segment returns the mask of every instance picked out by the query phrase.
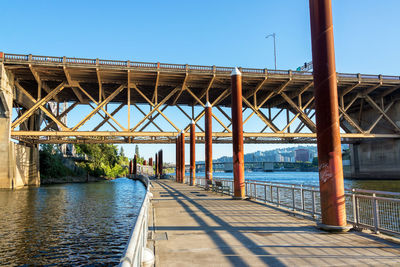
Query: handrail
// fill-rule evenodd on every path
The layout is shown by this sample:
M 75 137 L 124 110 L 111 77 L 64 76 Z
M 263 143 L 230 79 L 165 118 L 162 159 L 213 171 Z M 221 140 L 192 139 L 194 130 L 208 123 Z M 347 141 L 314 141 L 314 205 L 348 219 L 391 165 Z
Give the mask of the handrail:
M 345 189 L 346 209 L 347 221 L 351 223 L 357 228 L 363 228 L 370 229 L 376 233 L 383 232 L 391 234 L 400 235 L 400 193 L 393 192 L 359 189 Z M 319 186 L 283 183 L 268 181 L 251 180 L 245 179 L 245 186 L 246 196 L 254 200 L 272 204 L 286 208 L 290 211 L 295 212 L 299 212 L 310 215 L 316 220 L 320 219 L 321 213 L 319 190 Z M 224 186 L 230 186 L 229 195 L 233 195 L 233 179 L 229 178 L 218 178 L 214 177 L 213 181 L 221 181 Z M 196 177 L 196 186 L 206 187 L 205 177 Z
M 144 199 L 138 216 L 133 229 L 129 238 L 127 247 L 126 247 L 120 262 L 119 266 L 125 267 L 129 267 L 134 266 L 140 267 L 142 262 L 144 251 L 146 248 L 147 241 L 148 223 L 148 211 L 150 203 L 150 198 L 151 194 L 148 190 Z
M 14 62 L 27 62 L 32 63 L 36 62 L 41 63 L 54 63 L 71 64 L 88 65 L 113 67 L 122 67 L 142 69 L 151 69 L 155 71 L 163 70 L 168 71 L 180 71 L 184 72 L 191 71 L 195 71 L 213 74 L 213 73 L 228 74 L 234 69 L 233 67 L 213 66 L 179 64 L 143 62 L 97 59 L 78 58 L 70 57 L 61 57 L 18 54 L 4 53 L 0 60 L 1 61 L 13 63 Z M 285 70 L 275 70 L 251 68 L 239 68 L 243 74 L 249 74 L 268 75 L 270 74 L 277 75 L 312 76 L 312 72 Z M 387 80 L 400 80 L 400 76 L 388 75 L 360 74 L 348 73 L 337 73 L 338 78 L 354 78 L 370 80 L 372 79 Z

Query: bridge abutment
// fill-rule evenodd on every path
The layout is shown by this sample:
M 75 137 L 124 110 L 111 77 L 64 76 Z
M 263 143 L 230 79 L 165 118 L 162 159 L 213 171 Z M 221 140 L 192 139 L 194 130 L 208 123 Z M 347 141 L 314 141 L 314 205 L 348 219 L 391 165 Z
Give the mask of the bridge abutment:
M 360 179 L 400 179 L 400 140 L 396 139 L 385 139 L 380 141 L 374 140 L 367 142 L 352 144 L 350 147 L 350 157 L 351 167 L 345 174 L 345 178 Z
M 0 160 L 0 188 L 6 189 L 19 188 L 26 186 L 40 186 L 39 159 L 39 150 L 37 145 L 28 146 L 21 144 L 17 144 L 11 141 L 12 106 L 13 100 L 14 77 L 4 69 L 4 65 L 0 63 Z M 33 120 L 27 124 L 28 125 L 35 125 Z

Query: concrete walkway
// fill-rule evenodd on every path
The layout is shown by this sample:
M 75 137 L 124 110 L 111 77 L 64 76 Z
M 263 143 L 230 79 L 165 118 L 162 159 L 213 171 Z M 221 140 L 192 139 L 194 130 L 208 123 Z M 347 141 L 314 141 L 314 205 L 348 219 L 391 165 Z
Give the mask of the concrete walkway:
M 153 217 L 149 226 L 153 232 L 156 266 L 318 266 L 400 266 L 400 245 L 386 241 L 376 236 L 355 232 L 343 234 L 330 234 L 317 229 L 313 221 L 297 218 L 272 206 L 250 201 L 231 200 L 231 197 L 205 191 L 198 187 L 192 187 L 167 180 L 152 181 L 153 187 L 151 191 L 154 195 L 151 212 Z

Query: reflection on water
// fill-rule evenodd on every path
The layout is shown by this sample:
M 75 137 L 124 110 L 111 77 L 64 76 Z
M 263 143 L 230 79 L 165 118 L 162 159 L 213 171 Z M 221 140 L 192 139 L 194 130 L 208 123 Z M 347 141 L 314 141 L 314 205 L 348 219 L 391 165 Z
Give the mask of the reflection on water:
M 298 184 L 311 185 L 319 186 L 318 172 L 245 172 L 245 178 L 250 179 L 267 181 Z M 344 179 L 345 188 L 349 189 L 353 188 L 396 192 L 400 192 L 400 180 L 352 180 Z M 214 172 L 212 177 L 229 178 L 233 179 L 233 173 Z M 199 177 L 204 177 L 205 173 L 200 172 L 195 175 Z M 187 173 L 186 175 L 188 176 L 191 174 Z
M 64 264 L 73 265 L 96 264 L 118 264 L 143 200 L 145 188 L 139 181 L 134 181 L 124 178 L 118 180 L 84 184 L 74 184 L 54 185 L 18 190 L 0 190 L 0 266 L 9 265 L 35 265 L 52 264 L 57 265 Z

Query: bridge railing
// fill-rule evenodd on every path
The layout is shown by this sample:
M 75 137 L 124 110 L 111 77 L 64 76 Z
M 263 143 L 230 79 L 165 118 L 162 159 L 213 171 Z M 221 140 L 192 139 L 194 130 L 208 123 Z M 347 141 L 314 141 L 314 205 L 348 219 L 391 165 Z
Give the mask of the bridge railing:
M 12 63 L 28 62 L 31 63 L 57 63 L 68 64 L 89 65 L 113 67 L 123 67 L 152 70 L 157 71 L 161 70 L 170 71 L 180 71 L 184 72 L 191 71 L 208 73 L 213 74 L 211 73 L 230 74 L 234 68 L 233 67 L 213 66 L 190 65 L 184 64 L 179 64 L 143 62 L 126 61 L 116 60 L 92 59 L 83 58 L 65 57 L 42 56 L 4 53 L 3 57 L 0 56 L 0 61 Z M 312 72 L 285 70 L 274 70 L 251 68 L 240 68 L 241 72 L 245 74 L 250 74 L 265 75 L 269 74 L 278 75 L 289 75 L 301 77 L 308 76 L 312 76 Z M 351 73 L 337 73 L 338 78 L 350 78 L 355 79 L 357 78 L 367 80 L 400 80 L 400 76 L 388 75 L 353 74 Z
M 400 193 L 392 192 L 357 189 L 346 189 L 345 194 L 347 221 L 351 223 L 357 228 L 362 228 L 369 229 L 377 233 L 381 232 L 400 235 Z M 294 212 L 301 212 L 309 215 L 316 220 L 320 219 L 321 214 L 319 186 L 315 186 L 285 183 L 279 183 L 264 181 L 246 179 L 245 186 L 246 196 L 254 200 L 272 204 L 289 209 Z M 214 181 L 221 181 L 224 186 L 229 186 L 230 190 L 228 194 L 233 195 L 233 180 L 228 178 L 214 178 Z M 196 185 L 205 187 L 205 178 L 201 177 L 196 177 Z
M 126 267 L 131 266 L 139 267 L 142 265 L 143 255 L 146 248 L 147 241 L 148 235 L 148 213 L 150 202 L 150 198 L 151 192 L 147 191 L 145 198 L 143 202 L 133 229 L 130 236 L 127 246 L 120 261 L 120 266 Z

